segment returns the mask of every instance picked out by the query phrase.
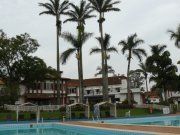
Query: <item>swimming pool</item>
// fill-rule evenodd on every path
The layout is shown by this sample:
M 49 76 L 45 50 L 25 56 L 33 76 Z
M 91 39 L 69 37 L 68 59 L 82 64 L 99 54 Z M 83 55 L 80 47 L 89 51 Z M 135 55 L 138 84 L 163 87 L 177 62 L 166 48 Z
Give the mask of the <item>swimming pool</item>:
M 57 124 L 49 124 L 33 125 L 33 126 L 29 124 L 18 124 L 20 125 L 14 124 L 10 124 L 12 125 L 0 125 L 0 135 L 149 135 L 151 134 L 143 133 L 130 132 L 122 131 L 117 131 L 100 129 L 92 128 L 88 128 L 77 126 L 73 126 Z
M 142 125 L 152 125 L 167 126 L 175 126 L 180 127 L 180 116 L 162 116 L 158 117 L 153 117 L 137 118 L 132 118 L 120 119 L 106 120 L 103 122 L 107 123 L 116 124 L 122 125 L 120 124 L 127 124 Z

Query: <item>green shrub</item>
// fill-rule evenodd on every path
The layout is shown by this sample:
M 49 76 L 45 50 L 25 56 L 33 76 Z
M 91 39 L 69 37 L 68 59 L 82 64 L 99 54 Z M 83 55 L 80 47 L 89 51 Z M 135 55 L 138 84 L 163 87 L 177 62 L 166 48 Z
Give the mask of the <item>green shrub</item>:
M 171 104 L 167 101 L 161 101 L 157 104 L 162 105 L 169 106 Z
M 172 109 L 172 113 L 176 114 L 175 113 L 177 112 L 177 105 L 173 104 L 171 104 Z
M 133 105 L 123 104 L 118 104 L 115 106 L 119 109 L 131 109 L 135 107 Z
M 128 99 L 126 99 L 121 103 L 124 104 L 128 104 Z M 131 100 L 131 104 L 137 104 L 137 102 L 132 99 Z

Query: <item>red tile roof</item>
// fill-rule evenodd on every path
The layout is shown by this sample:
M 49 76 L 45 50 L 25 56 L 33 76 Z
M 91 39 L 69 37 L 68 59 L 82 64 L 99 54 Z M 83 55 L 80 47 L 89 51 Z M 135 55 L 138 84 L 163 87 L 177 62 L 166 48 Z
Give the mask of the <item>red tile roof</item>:
M 84 85 L 85 87 L 90 86 L 102 86 L 102 78 L 92 78 L 90 79 L 84 79 Z M 108 80 L 108 84 L 111 85 L 121 84 L 121 80 L 123 79 L 127 79 L 126 78 L 125 76 L 116 76 L 114 77 L 109 77 Z M 70 87 L 78 87 L 79 85 L 79 81 L 74 79 L 75 80 L 71 80 L 67 81 L 67 85 L 65 86 Z

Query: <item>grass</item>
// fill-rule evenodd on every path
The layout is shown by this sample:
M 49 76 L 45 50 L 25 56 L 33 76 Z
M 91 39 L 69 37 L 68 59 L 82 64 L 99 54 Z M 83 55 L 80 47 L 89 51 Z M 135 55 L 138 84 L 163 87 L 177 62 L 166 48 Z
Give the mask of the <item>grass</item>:
M 152 114 L 150 114 L 149 109 L 145 109 L 135 108 L 134 109 L 130 109 L 131 112 L 131 116 L 134 117 L 142 116 L 153 115 L 157 115 L 162 114 L 162 111 L 156 110 L 154 110 Z M 41 117 L 43 117 L 45 119 L 62 119 L 62 118 L 65 114 L 65 112 L 61 112 L 61 113 L 58 111 L 54 111 L 56 112 L 41 112 Z M 14 112 L 0 112 L 0 121 L 12 120 L 16 120 L 16 113 Z M 124 117 L 126 112 L 130 111 L 129 110 L 129 109 L 118 109 L 117 112 L 117 116 L 120 117 Z M 23 115 L 24 118 L 22 119 L 27 120 L 31 120 L 31 113 L 27 112 L 24 112 L 19 114 L 22 115 Z M 76 119 L 77 118 L 81 118 L 83 113 L 85 112 L 82 111 L 74 111 L 72 112 Z M 105 110 L 101 112 L 101 117 L 105 117 L 105 114 L 110 111 L 107 110 Z M 93 113 L 91 110 L 90 116 L 92 116 L 92 112 Z M 36 115 L 35 112 L 34 115 Z

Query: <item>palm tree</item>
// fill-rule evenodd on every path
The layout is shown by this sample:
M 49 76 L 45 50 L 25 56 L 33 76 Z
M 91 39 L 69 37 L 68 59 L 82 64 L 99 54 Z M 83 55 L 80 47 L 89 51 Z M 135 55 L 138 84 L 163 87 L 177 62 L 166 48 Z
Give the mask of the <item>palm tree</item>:
M 167 101 L 167 92 L 169 87 L 173 87 L 175 80 L 176 73 L 177 71 L 177 67 L 172 63 L 172 59 L 170 57 L 170 52 L 165 50 L 166 48 L 166 46 L 164 45 L 153 45 L 155 46 L 151 46 L 151 51 L 152 55 L 147 58 L 146 63 L 148 68 L 148 72 L 150 72 L 152 74 L 150 78 L 150 81 L 155 81 L 156 83 L 156 87 L 161 88 L 163 89 L 164 93 L 165 100 Z
M 60 4 L 60 0 L 49 0 L 49 3 L 39 3 L 39 6 L 44 7 L 46 10 L 40 13 L 40 15 L 44 14 L 48 15 L 55 16 L 56 20 L 56 32 L 57 48 L 57 71 L 59 75 L 58 79 L 57 80 L 57 104 L 60 104 L 60 87 L 61 89 L 60 82 L 61 77 L 60 73 L 60 69 L 59 52 L 59 37 L 61 34 L 61 15 L 65 15 L 68 8 L 69 4 L 68 0 L 66 0 L 61 3 Z
M 82 65 L 82 59 L 80 57 L 80 53 L 82 56 L 82 47 L 84 43 L 85 45 L 85 43 L 92 35 L 92 33 L 84 33 L 82 37 L 80 39 L 78 34 L 78 36 L 75 36 L 70 33 L 65 33 L 62 35 L 63 39 L 64 39 L 72 45 L 73 47 L 68 49 L 62 53 L 60 58 L 62 62 L 62 64 L 65 64 L 70 56 L 75 53 L 76 53 L 76 57 L 78 61 L 78 71 L 79 79 L 82 83 L 83 80 L 80 79 L 82 79 L 80 75 L 81 75 L 83 67 L 81 67 Z M 83 103 L 83 91 L 80 91 L 80 101 L 78 102 Z
M 122 47 L 122 52 L 124 55 L 127 51 L 128 68 L 127 69 L 127 83 L 128 99 L 128 104 L 131 104 L 130 89 L 130 80 L 129 76 L 130 68 L 131 60 L 133 56 L 133 55 L 137 57 L 140 61 L 142 60 L 142 56 L 147 56 L 146 52 L 145 50 L 141 48 L 137 48 L 138 46 L 139 45 L 145 42 L 141 39 L 138 39 L 137 36 L 136 32 L 135 34 L 134 34 L 130 36 L 128 36 L 127 40 L 123 40 L 119 42 L 119 45 L 123 46 Z
M 171 40 L 175 40 L 175 46 L 179 48 L 180 48 L 180 23 L 177 29 L 177 31 L 168 30 L 168 31 L 170 34 L 170 36 Z
M 103 45 L 105 57 L 105 64 L 104 62 L 105 66 L 106 67 L 107 67 L 105 70 L 108 75 L 108 70 L 107 59 L 111 58 L 110 57 L 109 53 L 114 53 L 114 52 L 118 53 L 117 49 L 115 48 L 117 47 L 111 46 L 110 45 L 110 40 L 111 36 L 109 34 L 105 34 L 104 40 L 103 41 Z M 101 53 L 102 52 L 101 43 L 101 37 L 97 37 L 99 38 L 95 38 L 97 39 L 100 46 L 101 47 L 95 47 L 91 49 L 90 54 L 90 55 L 96 53 Z
M 113 74 L 115 77 L 115 70 L 111 67 L 113 66 L 107 66 L 107 73 L 109 74 Z M 97 76 L 102 74 L 102 69 L 99 65 L 96 70 L 99 71 L 94 75 Z
M 95 17 L 95 15 L 91 15 L 91 13 L 94 11 L 91 8 L 90 3 L 87 3 L 86 5 L 86 1 L 82 0 L 80 1 L 80 5 L 79 6 L 72 3 L 70 3 L 70 5 L 72 9 L 68 11 L 66 15 L 70 18 L 67 18 L 64 22 L 64 23 L 69 22 L 74 22 L 78 23 L 78 27 L 76 28 L 84 27 L 85 23 L 86 18 L 87 19 L 91 19 L 89 18 Z
M 144 75 L 146 82 L 146 90 L 148 93 L 148 79 L 147 81 L 148 73 L 148 68 L 146 64 L 147 63 L 140 63 L 139 65 L 140 69 L 138 69 L 135 71 L 142 73 Z
M 108 78 L 107 71 L 106 73 L 107 68 L 105 64 L 105 56 L 106 58 L 105 53 L 105 49 L 103 43 L 104 36 L 103 33 L 103 22 L 105 21 L 104 14 L 111 11 L 120 11 L 120 9 L 113 6 L 120 3 L 120 1 L 108 0 L 87 0 L 92 4 L 91 8 L 96 11 L 99 15 L 98 24 L 99 22 L 99 29 L 101 40 L 101 50 L 102 66 L 102 70 L 103 86 L 103 99 L 104 101 L 108 101 L 109 100 L 108 95 Z
M 84 28 L 85 22 L 86 20 L 96 16 L 90 14 L 94 11 L 90 8 L 90 3 L 87 3 L 86 5 L 86 1 L 82 0 L 81 0 L 79 5 L 76 5 L 72 3 L 70 3 L 70 5 L 72 9 L 67 12 L 66 14 L 68 17 L 64 22 L 64 23 L 69 22 L 75 22 L 77 23 L 78 37 L 79 38 L 83 37 L 84 32 Z M 79 77 L 80 77 L 79 81 L 80 87 L 80 95 L 84 95 L 82 94 L 84 90 L 83 89 L 83 69 L 80 69 L 81 72 L 79 72 Z M 82 63 L 82 53 L 80 48 L 79 56 L 81 60 L 80 59 L 80 63 L 81 65 L 79 66 L 80 68 L 83 67 L 81 61 Z M 83 101 L 83 99 L 80 99 L 80 101 Z M 82 96 L 79 98 L 83 98 Z M 80 38 L 79 40 L 81 40 Z

